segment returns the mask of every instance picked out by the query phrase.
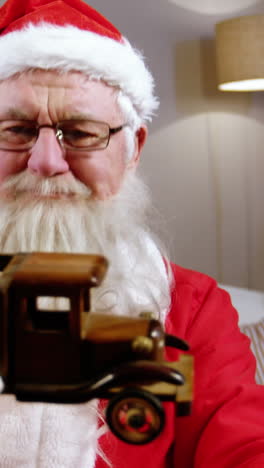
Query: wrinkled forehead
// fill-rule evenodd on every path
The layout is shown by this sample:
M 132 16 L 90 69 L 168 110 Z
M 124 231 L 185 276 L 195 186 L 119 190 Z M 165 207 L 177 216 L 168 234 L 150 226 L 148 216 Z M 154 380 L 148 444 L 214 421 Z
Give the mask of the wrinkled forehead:
M 50 70 L 34 69 L 29 69 L 13 75 L 3 80 L 0 80 L 0 84 L 11 83 L 18 87 L 23 83 L 29 83 L 38 86 L 63 87 L 73 89 L 85 89 L 89 86 L 95 92 L 102 93 L 102 90 L 109 95 L 111 95 L 115 99 L 120 91 L 117 86 L 113 86 L 97 77 L 87 75 L 81 72 L 74 70 L 70 71 Z
M 86 113 L 91 111 L 94 119 L 97 113 L 100 119 L 102 114 L 112 118 L 115 114 L 120 115 L 121 112 L 118 103 L 119 90 L 102 81 L 76 71 L 62 72 L 55 70 L 47 71 L 36 69 L 32 69 L 12 76 L 7 79 L 0 82 L 0 112 L 5 108 L 15 109 L 25 111 L 31 106 L 43 106 L 47 105 L 50 109 L 54 108 L 54 112 L 71 111 L 81 115 L 84 111 L 85 117 L 89 117 Z

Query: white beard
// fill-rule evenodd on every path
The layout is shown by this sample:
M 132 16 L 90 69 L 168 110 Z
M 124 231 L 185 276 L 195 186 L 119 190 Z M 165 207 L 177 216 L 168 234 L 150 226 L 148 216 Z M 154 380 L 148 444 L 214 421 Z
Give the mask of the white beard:
M 107 201 L 96 201 L 91 198 L 90 190 L 71 175 L 43 179 L 26 171 L 18 175 L 13 176 L 0 187 L 0 252 L 11 253 L 33 251 L 53 251 L 83 253 L 97 253 L 105 255 L 111 264 L 102 286 L 93 290 L 92 301 L 92 310 L 136 316 L 142 311 L 150 311 L 163 322 L 170 303 L 170 282 L 162 256 L 146 226 L 149 197 L 144 185 L 134 173 L 127 177 L 119 194 Z M 10 446 L 0 443 L 0 467 L 9 468 L 17 466 L 31 468 L 61 468 L 86 466 L 93 468 L 98 450 L 97 441 L 104 428 L 97 430 L 97 421 L 98 415 L 94 403 L 72 406 L 16 404 L 11 396 L 0 398 L 0 442 L 6 439 L 14 442 Z M 22 434 L 28 434 L 28 446 L 19 443 Z M 34 442 L 38 436 L 43 441 L 42 446 Z M 17 426 L 12 424 L 11 413 L 17 420 Z M 62 448 L 67 439 L 68 448 L 66 452 Z M 39 419 L 42 412 L 42 423 Z
M 92 305 L 93 310 L 108 310 L 112 313 L 119 314 L 137 315 L 142 310 L 149 310 L 158 318 L 163 318 L 170 304 L 169 282 L 162 257 L 146 225 L 146 214 L 149 204 L 149 197 L 145 186 L 135 174 L 131 174 L 125 181 L 119 194 L 107 201 L 96 201 L 90 198 L 90 190 L 77 180 L 72 175 L 43 179 L 26 171 L 10 178 L 0 189 L 0 252 L 11 253 L 22 251 L 47 251 L 104 254 L 111 264 L 102 287 L 94 291 Z M 58 194 L 64 195 L 58 199 Z

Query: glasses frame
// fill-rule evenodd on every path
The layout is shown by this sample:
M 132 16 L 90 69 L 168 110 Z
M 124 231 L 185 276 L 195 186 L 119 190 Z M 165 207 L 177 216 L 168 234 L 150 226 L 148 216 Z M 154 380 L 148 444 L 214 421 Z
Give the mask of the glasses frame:
M 47 124 L 39 125 L 34 121 L 23 119 L 0 119 L 0 122 L 8 122 L 9 120 L 15 122 L 25 122 L 34 124 L 37 131 L 36 139 L 35 139 L 33 144 L 26 148 L 22 149 L 11 149 L 5 148 L 0 145 L 0 151 L 14 152 L 21 153 L 29 151 L 33 148 L 37 141 L 39 137 L 39 133 L 42 128 L 50 128 L 54 130 L 56 138 L 60 145 L 64 149 L 69 149 L 72 151 L 82 152 L 87 151 L 96 151 L 105 150 L 108 146 L 112 135 L 113 135 L 121 131 L 125 127 L 129 125 L 126 123 L 116 127 L 111 127 L 108 123 L 100 121 L 94 120 L 85 119 L 73 120 L 64 120 L 52 125 Z M 60 127 L 61 123 L 62 124 L 66 122 L 68 123 L 73 122 L 89 122 L 97 124 L 103 124 L 108 127 L 108 136 L 106 140 L 105 146 L 99 148 L 91 146 L 81 148 L 72 146 L 66 143 L 65 142 L 62 129 Z

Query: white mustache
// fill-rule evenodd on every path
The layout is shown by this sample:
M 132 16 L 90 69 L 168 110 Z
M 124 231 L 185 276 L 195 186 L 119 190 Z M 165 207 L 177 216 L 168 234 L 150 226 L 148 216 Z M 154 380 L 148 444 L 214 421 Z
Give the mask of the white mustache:
M 45 197 L 56 198 L 63 194 L 66 197 L 74 197 L 78 196 L 87 199 L 91 197 L 91 189 L 75 178 L 71 173 L 64 175 L 55 176 L 51 178 L 45 178 L 25 170 L 18 174 L 12 176 L 2 183 L 0 190 L 0 195 L 9 198 L 15 198 L 22 195 L 27 196 Z

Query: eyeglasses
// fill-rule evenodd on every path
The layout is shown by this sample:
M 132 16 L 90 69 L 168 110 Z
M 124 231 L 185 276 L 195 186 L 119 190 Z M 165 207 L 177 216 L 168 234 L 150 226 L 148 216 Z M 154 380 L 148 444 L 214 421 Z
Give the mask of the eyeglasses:
M 106 123 L 98 121 L 88 120 L 71 120 L 63 121 L 53 125 L 38 125 L 37 122 L 28 120 L 0 120 L 0 149 L 13 152 L 22 152 L 30 150 L 35 144 L 39 135 L 40 129 L 45 128 L 50 128 L 54 129 L 56 137 L 62 147 L 75 151 L 96 150 L 103 150 L 108 146 L 111 136 L 121 131 L 127 124 L 112 128 Z

